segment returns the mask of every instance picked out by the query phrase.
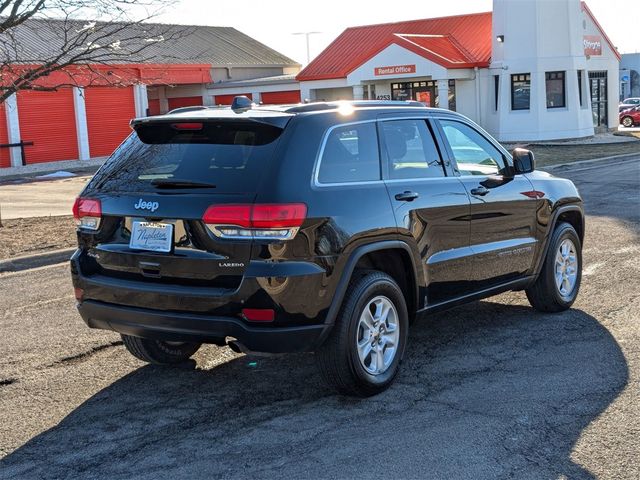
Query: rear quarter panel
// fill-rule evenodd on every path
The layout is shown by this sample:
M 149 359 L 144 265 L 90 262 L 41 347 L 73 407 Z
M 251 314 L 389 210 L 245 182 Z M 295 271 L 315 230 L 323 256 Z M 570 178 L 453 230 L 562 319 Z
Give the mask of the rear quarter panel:
M 276 301 L 288 303 L 287 310 L 292 308 L 309 318 L 323 319 L 329 308 L 349 256 L 359 246 L 378 241 L 395 239 L 397 229 L 386 187 L 382 181 L 365 184 L 349 184 L 333 186 L 317 186 L 313 180 L 313 172 L 325 134 L 329 128 L 339 123 L 347 123 L 367 119 L 360 116 L 349 118 L 341 117 L 339 113 L 330 112 L 318 114 L 299 115 L 290 122 L 276 154 L 277 158 L 259 188 L 256 203 L 279 203 L 302 202 L 307 205 L 307 218 L 293 241 L 268 244 L 255 244 L 251 258 L 275 262 L 287 260 L 308 261 L 320 265 L 325 271 L 324 275 L 312 278 L 300 278 L 273 296 Z

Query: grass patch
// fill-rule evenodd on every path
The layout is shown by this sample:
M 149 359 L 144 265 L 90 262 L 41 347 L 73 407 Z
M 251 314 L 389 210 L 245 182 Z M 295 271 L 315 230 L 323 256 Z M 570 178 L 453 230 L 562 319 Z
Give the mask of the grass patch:
M 0 259 L 5 259 L 13 257 L 38 253 L 77 246 L 76 228 L 72 216 L 52 216 L 3 220 L 4 227 L 0 227 Z
M 531 144 L 524 146 L 534 152 L 536 161 L 536 165 L 541 167 L 584 160 L 607 157 L 617 155 L 636 153 L 640 155 L 640 142 L 630 142 L 603 144 L 567 145 L 547 145 Z

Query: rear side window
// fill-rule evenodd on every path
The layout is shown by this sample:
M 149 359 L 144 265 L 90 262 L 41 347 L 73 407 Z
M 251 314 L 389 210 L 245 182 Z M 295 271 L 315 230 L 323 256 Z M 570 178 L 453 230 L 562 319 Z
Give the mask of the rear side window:
M 380 180 L 380 166 L 376 128 L 374 123 L 365 123 L 334 128 L 328 136 L 322 154 L 317 180 L 321 183 L 336 183 L 370 181 Z
M 256 190 L 259 182 L 272 157 L 282 129 L 276 126 L 254 122 L 218 122 L 185 124 L 152 124 L 139 126 L 114 153 L 90 183 L 89 188 L 98 188 L 102 191 L 155 191 L 154 179 L 182 182 L 204 182 L 214 185 L 216 192 L 229 193 L 252 192 Z M 185 130 L 176 129 L 175 125 L 184 125 Z
M 389 179 L 396 179 L 425 178 L 441 177 L 445 176 L 440 157 L 432 135 L 425 121 L 419 119 L 411 120 L 388 121 L 382 123 L 382 133 L 389 163 Z

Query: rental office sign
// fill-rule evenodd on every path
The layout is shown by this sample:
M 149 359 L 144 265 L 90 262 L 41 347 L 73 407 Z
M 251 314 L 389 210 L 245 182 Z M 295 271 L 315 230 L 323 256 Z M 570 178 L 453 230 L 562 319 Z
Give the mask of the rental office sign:
M 415 64 L 411 65 L 398 65 L 394 66 L 374 67 L 374 75 L 377 76 L 392 75 L 405 74 L 416 73 L 416 65 Z

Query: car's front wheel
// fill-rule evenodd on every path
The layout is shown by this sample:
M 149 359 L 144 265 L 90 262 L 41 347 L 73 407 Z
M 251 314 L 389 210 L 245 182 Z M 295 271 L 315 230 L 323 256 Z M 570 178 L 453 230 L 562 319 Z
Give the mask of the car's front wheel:
M 124 344 L 127 349 L 132 355 L 141 360 L 152 364 L 161 365 L 167 365 L 180 363 L 184 362 L 194 355 L 201 345 L 200 343 L 178 342 L 174 342 L 136 337 L 122 334 L 121 336 Z
M 628 116 L 622 118 L 621 122 L 623 126 L 628 128 L 633 126 L 634 122 L 632 117 Z
M 527 297 L 534 308 L 544 312 L 558 312 L 570 308 L 577 296 L 581 282 L 582 266 L 582 254 L 580 238 L 572 225 L 563 222 L 558 225 L 553 233 L 541 272 L 533 285 L 526 290 Z
M 388 388 L 397 374 L 406 344 L 409 324 L 406 303 L 401 290 L 395 281 L 387 274 L 377 271 L 368 271 L 356 274 L 349 287 L 344 299 L 343 304 L 330 336 L 316 353 L 319 368 L 324 379 L 340 393 L 357 396 L 369 396 L 374 395 Z

